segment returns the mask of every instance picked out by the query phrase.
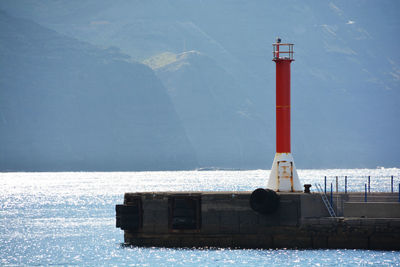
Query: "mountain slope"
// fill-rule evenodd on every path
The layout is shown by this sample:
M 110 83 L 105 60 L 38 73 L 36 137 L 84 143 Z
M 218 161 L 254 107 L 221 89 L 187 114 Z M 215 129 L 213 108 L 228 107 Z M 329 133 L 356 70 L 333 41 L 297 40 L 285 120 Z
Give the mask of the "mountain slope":
M 297 166 L 301 168 L 355 168 L 383 166 L 388 167 L 400 165 L 400 143 L 398 139 L 400 109 L 398 103 L 400 99 L 400 54 L 397 47 L 399 42 L 400 18 L 397 14 L 400 7 L 398 1 L 389 0 L 381 1 L 292 1 L 233 1 L 227 0 L 177 1 L 114 1 L 84 0 L 79 3 L 68 1 L 52 1 L 34 2 L 21 0 L 0 2 L 0 6 L 12 13 L 32 19 L 60 32 L 102 46 L 116 46 L 137 60 L 145 60 L 166 52 L 177 55 L 193 50 L 211 59 L 194 68 L 194 63 L 187 67 L 194 71 L 168 70 L 163 77 L 162 71 L 155 69 L 170 91 L 170 85 L 203 88 L 206 95 L 213 91 L 213 83 L 223 87 L 218 90 L 226 90 L 216 102 L 231 111 L 223 113 L 222 121 L 235 120 L 231 114 L 245 107 L 246 114 L 253 118 L 253 122 L 246 125 L 246 136 L 242 135 L 241 140 L 263 139 L 266 144 L 254 149 L 251 145 L 243 144 L 254 154 L 247 154 L 246 162 L 258 162 L 256 168 L 269 168 L 274 154 L 274 117 L 275 67 L 271 59 L 271 44 L 278 35 L 285 41 L 295 42 L 295 61 L 292 65 L 292 144 Z M 211 146 L 218 146 L 226 132 L 214 132 L 206 141 Z M 226 129 L 236 134 L 243 131 L 243 124 L 235 122 Z M 220 76 L 214 75 L 209 70 L 214 68 L 216 64 L 222 71 Z M 178 113 L 197 115 L 187 104 L 187 109 Z M 225 152 L 233 154 L 235 148 L 229 147 Z M 210 115 L 205 113 L 201 120 L 207 121 Z M 237 89 L 234 94 L 228 95 L 232 87 Z M 188 129 L 192 125 L 185 122 L 184 127 Z M 202 60 L 193 57 L 192 62 Z
M 187 134 L 197 153 L 200 166 L 215 166 L 229 168 L 257 168 L 265 163 L 264 156 L 268 148 L 273 149 L 273 141 L 265 138 L 267 131 L 262 119 L 255 117 L 251 114 L 252 104 L 246 96 L 246 92 L 235 83 L 234 78 L 210 58 L 196 51 L 191 51 L 176 55 L 167 52 L 145 61 L 155 69 L 157 75 L 164 83 L 186 130 Z
M 2 74 L 0 80 L 0 170 L 58 171 L 75 170 L 95 170 L 99 171 L 122 170 L 192 169 L 197 166 L 195 154 L 188 140 L 165 89 L 152 70 L 144 65 L 130 61 L 128 57 L 114 49 L 102 50 L 82 42 L 63 36 L 27 20 L 17 19 L 0 12 L 0 70 Z

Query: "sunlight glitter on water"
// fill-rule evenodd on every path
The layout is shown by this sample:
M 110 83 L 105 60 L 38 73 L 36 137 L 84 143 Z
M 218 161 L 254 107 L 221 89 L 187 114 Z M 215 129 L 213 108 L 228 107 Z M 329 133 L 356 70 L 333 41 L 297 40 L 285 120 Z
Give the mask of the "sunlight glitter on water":
M 122 203 L 124 192 L 147 191 L 161 191 L 218 190 L 251 191 L 257 188 L 266 186 L 269 170 L 252 170 L 248 171 L 180 171 L 158 172 L 121 172 L 99 173 L 95 172 L 59 173 L 0 173 L 0 265 L 91 265 L 188 266 L 254 266 L 307 266 L 368 265 L 391 266 L 400 265 L 400 252 L 357 250 L 246 250 L 224 249 L 177 249 L 125 247 L 121 245 L 123 241 L 123 232 L 115 227 L 115 204 Z M 349 170 L 298 170 L 302 183 L 323 183 L 323 177 L 327 175 L 329 183 L 335 180 L 335 175 L 339 176 L 342 182 L 345 175 L 349 177 L 349 190 L 362 190 L 368 176 L 371 175 L 371 191 L 390 191 L 390 176 L 394 174 L 395 184 L 400 183 L 400 169 L 351 169 Z
M 2 188 L 7 189 L 7 193 L 14 194 L 16 198 L 22 197 L 21 193 L 34 192 L 36 198 L 40 197 L 41 192 L 44 196 L 53 195 L 72 196 L 83 195 L 113 195 L 121 192 L 150 191 L 208 191 L 212 190 L 225 191 L 251 191 L 258 187 L 265 187 L 269 176 L 269 170 L 250 170 L 248 171 L 176 171 L 154 172 L 99 172 L 23 173 L 0 173 L 0 184 Z M 337 169 L 315 170 L 298 170 L 299 175 L 302 183 L 323 183 L 323 177 L 328 176 L 328 183 L 335 182 L 335 176 L 339 176 L 341 187 L 344 183 L 344 177 L 348 175 L 348 182 L 350 189 L 362 191 L 369 175 L 371 178 L 371 188 L 377 191 L 390 191 L 390 177 L 394 175 L 394 184 L 398 185 L 400 181 L 400 168 L 388 168 L 386 169 Z

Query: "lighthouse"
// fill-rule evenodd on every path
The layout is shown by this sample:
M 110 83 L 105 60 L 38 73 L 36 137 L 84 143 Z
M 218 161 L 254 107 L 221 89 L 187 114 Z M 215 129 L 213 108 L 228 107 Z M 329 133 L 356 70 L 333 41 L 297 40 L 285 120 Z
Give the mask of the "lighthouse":
M 267 188 L 277 191 L 284 192 L 289 192 L 302 191 L 300 182 L 291 152 L 291 122 L 290 118 L 291 108 L 291 90 L 290 86 L 291 74 L 291 63 L 294 61 L 293 56 L 293 44 L 289 43 L 282 43 L 280 38 L 276 38 L 276 43 L 273 44 L 273 60 L 276 65 L 276 152 L 272 166 Z

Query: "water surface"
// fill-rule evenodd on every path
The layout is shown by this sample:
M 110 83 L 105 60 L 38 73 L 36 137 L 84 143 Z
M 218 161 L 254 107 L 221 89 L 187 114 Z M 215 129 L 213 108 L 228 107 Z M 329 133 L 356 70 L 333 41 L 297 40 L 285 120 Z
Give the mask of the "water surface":
M 158 266 L 191 265 L 214 266 L 305 266 L 309 265 L 324 266 L 352 266 L 357 265 L 400 266 L 400 252 L 393 251 L 345 250 L 249 250 L 225 249 L 178 249 L 127 247 L 123 246 L 123 232 L 115 227 L 115 204 L 122 203 L 124 192 L 147 191 L 159 191 L 218 190 L 251 191 L 259 187 L 265 187 L 269 171 L 261 170 L 249 171 L 180 171 L 158 172 L 119 172 L 99 173 L 95 172 L 55 173 L 0 173 L 0 265 L 121 265 Z M 361 191 L 371 175 L 371 191 L 391 191 L 391 175 L 393 175 L 396 193 L 400 182 L 400 169 L 394 169 L 306 170 L 298 170 L 302 183 L 323 183 L 323 177 L 327 176 L 328 184 L 335 181 L 338 175 L 340 191 L 344 188 L 344 176 L 348 176 L 349 191 Z

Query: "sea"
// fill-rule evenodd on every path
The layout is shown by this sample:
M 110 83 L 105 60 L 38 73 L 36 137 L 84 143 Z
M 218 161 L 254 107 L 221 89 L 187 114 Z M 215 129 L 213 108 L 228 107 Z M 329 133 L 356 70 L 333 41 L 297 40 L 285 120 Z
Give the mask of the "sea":
M 195 170 L 191 171 L 112 172 L 14 172 L 0 173 L 0 266 L 40 266 L 45 265 L 68 266 L 72 265 L 81 266 L 400 266 L 400 251 L 385 251 L 337 249 L 304 250 L 296 249 L 251 249 L 191 248 L 167 248 L 124 246 L 123 231 L 115 227 L 115 205 L 122 203 L 125 192 L 164 191 L 250 191 L 261 187 L 265 189 L 270 170 Z M 302 184 L 308 183 L 313 185 L 311 189 L 315 189 L 315 184 L 320 183 L 324 188 L 324 180 L 326 176 L 328 191 L 332 182 L 335 191 L 337 179 L 339 192 L 345 190 L 344 180 L 347 175 L 347 191 L 364 191 L 369 180 L 370 191 L 389 192 L 393 189 L 394 194 L 399 194 L 400 168 L 379 168 L 377 169 L 341 169 L 297 170 Z

